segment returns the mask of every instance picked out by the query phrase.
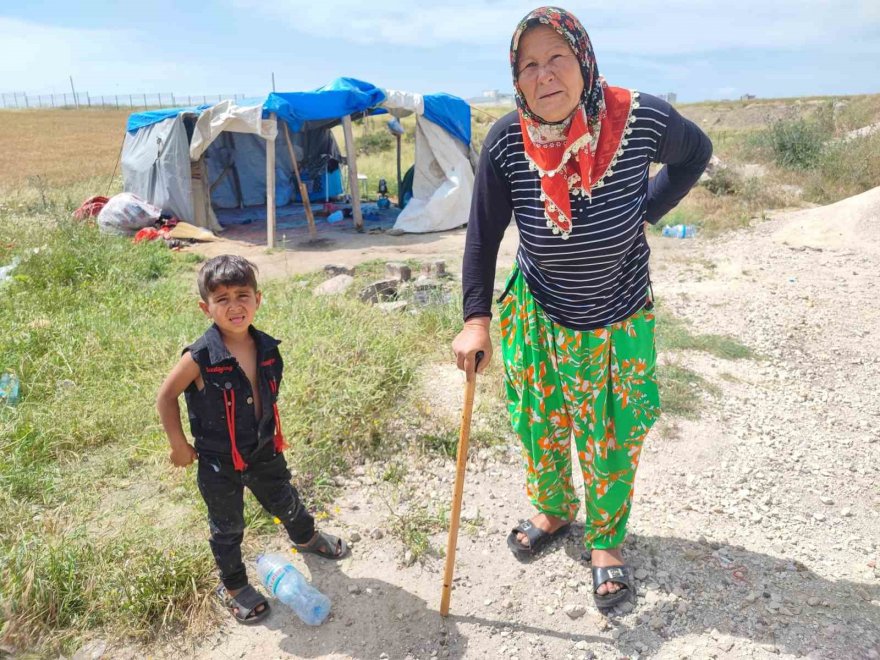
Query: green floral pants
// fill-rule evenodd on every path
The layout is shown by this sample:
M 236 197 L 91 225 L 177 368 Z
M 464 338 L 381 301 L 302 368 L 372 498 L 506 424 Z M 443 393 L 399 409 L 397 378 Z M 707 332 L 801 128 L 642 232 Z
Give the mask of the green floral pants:
M 655 321 L 653 312 L 644 308 L 623 321 L 592 331 L 575 331 L 556 324 L 537 305 L 519 269 L 513 269 L 506 294 L 500 303 L 500 320 L 508 406 L 514 430 L 521 439 L 527 474 L 526 492 L 540 513 L 571 520 L 576 517 L 579 501 L 572 480 L 571 440 L 573 436 L 586 490 L 585 547 L 610 550 L 623 542 L 632 502 L 634 480 L 643 441 L 660 412 L 658 388 L 655 377 L 656 354 L 654 341 Z

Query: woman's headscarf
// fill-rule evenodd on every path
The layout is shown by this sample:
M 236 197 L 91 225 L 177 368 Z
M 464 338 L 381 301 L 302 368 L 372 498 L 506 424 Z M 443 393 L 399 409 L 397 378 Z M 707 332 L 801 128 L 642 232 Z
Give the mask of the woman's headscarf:
M 609 89 L 599 74 L 592 46 L 588 34 L 576 17 L 562 9 L 554 7 L 542 7 L 531 12 L 520 22 L 511 40 L 510 59 L 514 82 L 516 102 L 520 118 L 526 155 L 532 168 L 539 172 L 548 228 L 566 240 L 572 228 L 570 194 L 590 196 L 592 188 L 603 175 L 612 158 L 603 163 L 596 161 L 597 151 L 608 152 L 600 147 L 600 136 L 606 123 L 606 95 Z M 527 29 L 539 25 L 549 26 L 563 37 L 579 61 L 584 83 L 582 96 L 572 115 L 561 122 L 549 123 L 535 115 L 528 106 L 518 82 L 517 64 L 520 39 Z M 625 114 L 623 123 L 615 120 L 615 130 L 620 123 L 621 132 L 615 131 L 618 143 L 627 122 Z M 612 154 L 617 153 L 619 143 L 610 144 Z

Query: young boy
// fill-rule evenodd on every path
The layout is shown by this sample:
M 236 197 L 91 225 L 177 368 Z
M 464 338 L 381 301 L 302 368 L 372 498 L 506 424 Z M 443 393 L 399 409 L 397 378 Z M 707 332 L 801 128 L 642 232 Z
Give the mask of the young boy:
M 207 506 L 211 534 L 210 543 L 222 583 L 217 590 L 218 597 L 240 623 L 256 623 L 269 613 L 268 601 L 249 584 L 240 549 L 244 531 L 243 490 L 246 485 L 267 511 L 281 520 L 297 550 L 339 560 L 348 553 L 343 540 L 316 531 L 313 518 L 304 507 L 295 488 L 290 483 L 291 476 L 282 452 L 284 445 L 277 405 L 277 395 L 282 376 L 283 363 L 277 347 L 280 342 L 250 325 L 261 302 L 254 265 L 240 256 L 222 255 L 205 262 L 198 276 L 201 310 L 214 322 L 204 335 L 187 348 L 158 391 L 157 407 L 171 446 L 170 458 L 175 466 L 185 467 L 198 460 L 198 487 Z M 195 446 L 189 445 L 181 424 L 178 397 L 184 392 Z

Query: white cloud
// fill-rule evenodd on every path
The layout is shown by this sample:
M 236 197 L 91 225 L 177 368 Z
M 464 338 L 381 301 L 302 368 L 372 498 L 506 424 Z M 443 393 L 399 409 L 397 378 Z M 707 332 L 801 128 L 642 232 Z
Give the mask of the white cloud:
M 858 38 L 870 31 L 880 32 L 880 4 L 875 0 L 847 0 L 832 3 L 825 0 L 742 0 L 736 3 L 713 0 L 630 0 L 616 3 L 567 2 L 565 6 L 581 19 L 591 34 L 598 52 L 638 54 L 683 54 L 747 48 L 793 49 L 836 45 L 851 50 L 860 48 Z M 230 0 L 238 9 L 288 21 L 293 29 L 310 35 L 327 36 L 367 45 L 439 47 L 454 45 L 505 47 L 518 20 L 536 6 L 536 2 L 450 1 L 424 8 L 410 1 L 396 0 L 368 3 L 352 0 L 305 4 L 298 0 L 278 0 L 270 4 L 257 0 Z M 864 48 L 871 47 L 866 38 Z
M 72 75 L 79 92 L 89 89 L 94 91 L 127 93 L 141 90 L 166 89 L 169 82 L 174 80 L 180 69 L 176 62 L 157 57 L 154 37 L 131 29 L 75 29 L 41 24 L 28 21 L 0 16 L 0 89 L 5 91 L 26 90 L 31 93 L 65 93 L 70 91 L 68 76 Z

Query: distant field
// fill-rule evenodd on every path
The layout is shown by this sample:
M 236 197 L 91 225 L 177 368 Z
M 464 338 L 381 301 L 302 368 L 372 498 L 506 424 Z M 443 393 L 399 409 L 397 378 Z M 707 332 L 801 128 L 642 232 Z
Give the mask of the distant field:
M 844 97 L 814 97 L 798 99 L 754 99 L 746 101 L 710 102 L 677 105 L 679 111 L 702 127 L 713 140 L 716 155 L 726 163 L 758 163 L 766 173 L 760 181 L 746 177 L 720 191 L 695 190 L 669 220 L 697 223 L 713 231 L 741 225 L 767 208 L 792 204 L 791 195 L 778 192 L 802 188 L 802 201 L 827 203 L 869 188 L 880 165 L 875 150 L 876 138 L 842 147 L 825 149 L 806 169 L 779 168 L 767 146 L 767 130 L 774 125 L 790 124 L 797 129 L 802 123 L 817 130 L 817 139 L 825 140 L 880 121 L 880 94 Z M 104 193 L 119 153 L 129 110 L 89 109 L 0 110 L 0 199 L 20 191 L 32 196 L 81 183 L 71 199 L 75 202 L 84 195 Z M 366 196 L 374 197 L 379 178 L 386 178 L 391 196 L 397 196 L 395 145 L 385 126 L 386 118 L 378 116 L 356 124 L 354 133 L 358 148 L 358 171 L 368 176 Z M 472 112 L 473 145 L 478 151 L 493 121 L 510 111 L 510 107 L 479 107 Z M 406 131 L 402 144 L 402 166 L 404 173 L 414 160 L 414 121 L 412 117 L 403 120 Z M 344 151 L 341 127 L 333 130 Z M 119 177 L 112 191 L 119 189 Z
M 48 187 L 61 186 L 96 177 L 105 176 L 109 179 L 121 147 L 128 110 L 46 110 L 0 111 L 0 194 L 31 184 L 33 177 L 41 177 Z

